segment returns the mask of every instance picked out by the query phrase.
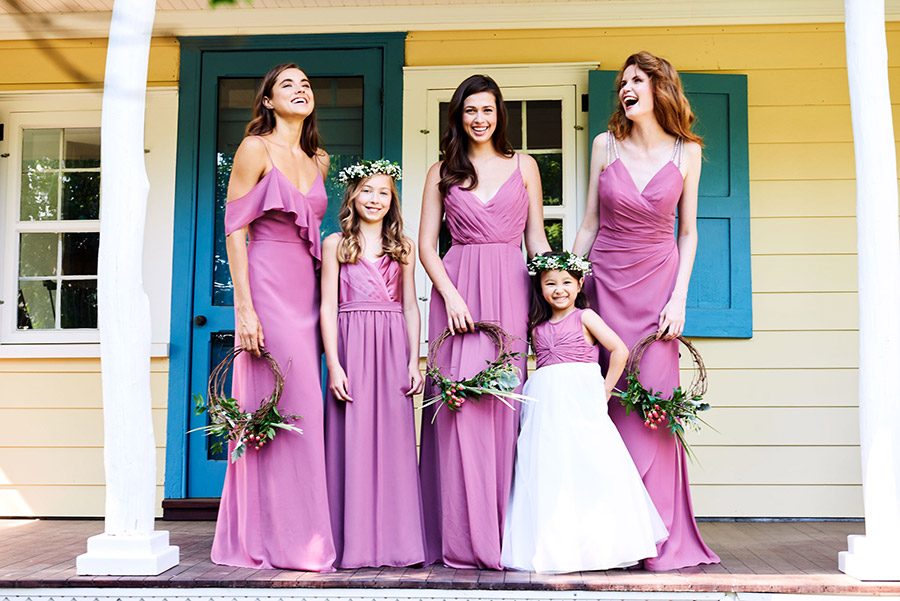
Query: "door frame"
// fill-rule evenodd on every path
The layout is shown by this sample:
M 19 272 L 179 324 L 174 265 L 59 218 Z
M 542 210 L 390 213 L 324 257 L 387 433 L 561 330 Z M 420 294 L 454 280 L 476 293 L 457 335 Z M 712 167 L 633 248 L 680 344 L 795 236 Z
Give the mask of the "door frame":
M 213 52 L 219 53 L 269 50 L 378 49 L 382 51 L 383 107 L 398 107 L 382 111 L 382 155 L 394 161 L 401 161 L 402 135 L 403 67 L 406 32 L 381 33 L 206 37 L 179 37 L 180 49 L 179 96 L 174 214 L 174 228 L 166 452 L 165 499 L 182 499 L 187 497 L 188 475 L 187 433 L 190 414 L 193 409 L 191 399 L 191 362 L 195 242 L 197 210 L 198 160 L 201 65 L 204 53 Z

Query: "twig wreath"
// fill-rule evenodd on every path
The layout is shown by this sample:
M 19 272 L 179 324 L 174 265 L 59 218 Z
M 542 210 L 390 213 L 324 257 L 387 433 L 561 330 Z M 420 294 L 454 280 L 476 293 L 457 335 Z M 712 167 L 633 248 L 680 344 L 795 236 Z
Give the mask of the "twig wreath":
M 639 382 L 639 368 L 643 354 L 657 339 L 654 333 L 637 342 L 630 352 L 625 368 L 627 386 L 624 392 L 616 390 L 613 394 L 619 397 L 627 415 L 634 411 L 638 412 L 644 421 L 645 427 L 655 430 L 665 421 L 671 434 L 675 435 L 683 446 L 688 457 L 693 461 L 696 457 L 685 439 L 685 426 L 697 431 L 701 424 L 710 426 L 696 414 L 710 408 L 709 404 L 701 401 L 707 390 L 707 375 L 705 365 L 698 351 L 690 341 L 680 336 L 675 339 L 685 346 L 691 354 L 694 366 L 694 373 L 690 384 L 686 390 L 679 386 L 673 389 L 672 398 L 666 399 L 662 398 L 662 393 L 647 389 Z
M 204 431 L 208 435 L 220 437 L 209 449 L 214 453 L 218 453 L 222 447 L 222 439 L 236 442 L 230 458 L 232 463 L 241 457 L 248 448 L 259 450 L 268 442 L 274 438 L 278 429 L 290 430 L 302 434 L 302 430 L 289 423 L 298 420 L 301 416 L 290 414 L 281 414 L 278 410 L 278 402 L 284 389 L 284 375 L 277 361 L 266 349 L 260 347 L 261 359 L 266 361 L 274 380 L 273 389 L 269 396 L 261 401 L 259 408 L 252 412 L 243 411 L 237 401 L 225 392 L 225 384 L 228 372 L 237 355 L 244 351 L 241 347 L 235 347 L 224 358 L 211 372 L 208 385 L 208 404 L 200 394 L 194 394 L 195 414 L 201 415 L 208 410 L 210 424 L 189 431 Z
M 510 401 L 526 401 L 529 397 L 513 392 L 521 383 L 520 369 L 513 364 L 514 359 L 522 357 L 525 353 L 512 351 L 510 347 L 515 338 L 498 325 L 491 322 L 479 321 L 474 323 L 474 332 L 480 332 L 486 335 L 497 349 L 497 357 L 492 361 L 486 359 L 487 367 L 470 378 L 459 380 L 453 380 L 445 376 L 435 362 L 437 353 L 447 338 L 451 336 L 449 328 L 445 329 L 435 340 L 430 343 L 426 367 L 426 375 L 431 378 L 440 392 L 422 403 L 423 408 L 440 403 L 447 406 L 450 411 L 460 411 L 467 400 L 479 400 L 483 394 L 493 395 L 510 408 L 515 409 Z M 432 423 L 440 408 L 440 404 L 432 416 Z

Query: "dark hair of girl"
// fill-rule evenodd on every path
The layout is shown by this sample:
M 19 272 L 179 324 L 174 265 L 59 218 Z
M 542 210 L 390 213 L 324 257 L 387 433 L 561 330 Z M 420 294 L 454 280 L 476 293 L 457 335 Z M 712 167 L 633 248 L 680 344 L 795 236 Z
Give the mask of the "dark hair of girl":
M 508 119 L 507 110 L 499 87 L 493 79 L 485 75 L 472 75 L 459 85 L 452 96 L 449 106 L 447 123 L 440 140 L 440 147 L 443 154 L 443 161 L 440 171 L 439 191 L 442 197 L 446 196 L 452 186 L 457 185 L 466 190 L 471 190 L 477 187 L 478 179 L 476 171 L 468 156 L 469 137 L 464 128 L 462 119 L 466 99 L 475 94 L 488 91 L 494 96 L 497 120 L 491 141 L 496 152 L 502 156 L 511 157 L 515 154 L 506 134 Z
M 274 130 L 276 123 L 274 110 L 264 106 L 264 100 L 272 97 L 273 89 L 277 82 L 278 77 L 287 69 L 297 69 L 302 71 L 295 63 L 285 63 L 273 67 L 264 77 L 253 104 L 254 116 L 253 120 L 246 126 L 245 136 L 256 136 L 265 135 Z M 315 109 L 304 119 L 300 137 L 300 147 L 309 157 L 313 157 L 321 145 L 321 138 L 318 132 Z
M 528 340 L 533 346 L 533 331 L 535 327 L 544 322 L 549 320 L 553 313 L 551 307 L 542 294 L 541 275 L 545 272 L 540 272 L 530 277 L 532 281 L 528 331 Z M 589 308 L 589 302 L 582 288 L 576 297 L 574 306 L 578 309 L 585 309 Z M 584 275 L 581 271 L 571 269 L 567 270 L 570 275 L 578 280 L 582 280 Z M 542 253 L 541 256 L 563 256 L 560 252 L 552 251 L 550 252 Z

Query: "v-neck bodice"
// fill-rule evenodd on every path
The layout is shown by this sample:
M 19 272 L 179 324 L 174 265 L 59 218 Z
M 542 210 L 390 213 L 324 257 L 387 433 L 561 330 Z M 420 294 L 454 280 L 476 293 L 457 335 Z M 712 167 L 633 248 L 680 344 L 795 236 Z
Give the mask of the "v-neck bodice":
M 339 291 L 339 310 L 347 310 L 351 307 L 358 308 L 375 305 L 381 307 L 388 304 L 395 309 L 399 308 L 402 297 L 401 274 L 400 264 L 387 255 L 384 255 L 373 261 L 360 257 L 357 263 L 346 263 L 341 265 Z
M 489 200 L 485 202 L 472 192 L 457 186 L 452 187 L 444 199 L 444 208 L 447 226 L 451 234 L 454 244 L 520 244 L 524 231 L 528 213 L 528 194 L 519 166 L 513 172 Z

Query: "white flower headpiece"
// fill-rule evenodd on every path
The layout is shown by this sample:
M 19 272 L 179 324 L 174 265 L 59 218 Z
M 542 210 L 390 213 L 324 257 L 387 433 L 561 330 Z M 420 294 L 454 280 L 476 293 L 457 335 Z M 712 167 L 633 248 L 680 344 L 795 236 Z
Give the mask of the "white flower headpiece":
M 528 263 L 527 267 L 531 275 L 537 275 L 544 271 L 556 270 L 567 271 L 569 270 L 581 272 L 584 276 L 591 272 L 591 262 L 585 258 L 577 255 L 568 251 L 563 251 L 560 253 L 545 253 L 534 256 Z
M 343 186 L 379 174 L 385 174 L 397 181 L 401 180 L 402 172 L 400 165 L 395 162 L 391 162 L 385 159 L 379 159 L 374 161 L 364 160 L 344 168 L 338 173 L 338 180 Z

